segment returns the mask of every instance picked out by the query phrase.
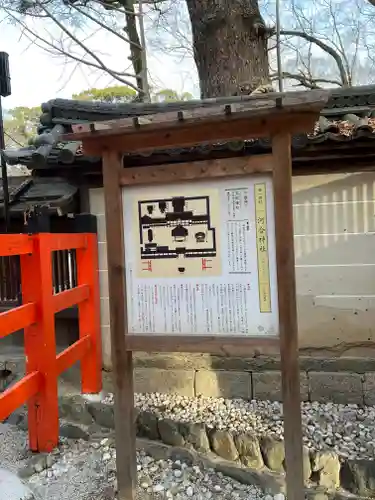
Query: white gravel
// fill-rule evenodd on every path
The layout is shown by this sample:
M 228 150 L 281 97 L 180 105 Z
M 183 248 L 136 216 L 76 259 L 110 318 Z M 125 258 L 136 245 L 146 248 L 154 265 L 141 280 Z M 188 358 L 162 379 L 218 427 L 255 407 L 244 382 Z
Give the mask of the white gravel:
M 26 481 L 35 494 L 35 499 L 63 500 L 111 500 L 116 498 L 115 493 L 117 486 L 115 462 L 116 453 L 111 438 L 102 438 L 91 442 L 64 440 L 60 448 L 55 454 L 56 461 L 50 468 L 32 476 Z M 141 451 L 137 456 L 138 483 L 137 492 L 137 500 L 162 500 L 167 499 L 186 500 L 190 498 L 197 500 L 215 499 L 226 500 L 234 499 L 255 500 L 284 500 L 284 496 L 279 494 L 274 496 L 265 495 L 256 487 L 241 484 L 211 469 L 205 470 L 195 466 L 191 467 L 180 461 L 156 461 Z M 0 466 L 15 471 L 25 463 L 25 458 L 31 455 L 27 450 L 27 434 L 14 427 L 2 425 L 0 431 Z
M 27 484 L 35 491 L 37 498 L 53 500 L 111 500 L 115 498 L 116 485 L 115 454 L 112 438 L 101 438 L 90 442 L 65 440 L 55 455 L 56 461 L 48 470 L 32 475 Z M 149 410 L 161 417 L 186 422 L 203 422 L 210 428 L 226 429 L 236 432 L 252 432 L 259 436 L 272 434 L 283 438 L 282 404 L 277 402 L 232 400 L 208 398 L 190 398 L 176 395 L 148 394 L 137 394 L 135 398 L 136 407 L 144 411 Z M 195 500 L 217 499 L 274 500 L 284 500 L 283 495 L 270 496 L 264 494 L 255 487 L 243 485 L 212 470 L 203 470 L 196 466 L 191 467 L 183 463 L 168 461 L 156 461 L 142 453 L 137 453 L 138 481 L 137 500 L 164 499 L 185 500 L 191 498 Z M 354 404 L 347 405 L 310 403 L 302 403 L 302 414 L 305 445 L 316 450 L 331 448 L 343 458 L 374 458 L 375 442 L 375 407 L 360 407 Z M 15 473 L 30 455 L 27 446 L 27 434 L 14 427 L 0 424 L 0 466 Z M 109 394 L 105 401 L 113 403 L 113 396 Z
M 199 422 L 204 423 L 210 428 L 226 429 L 236 432 L 251 432 L 260 437 L 266 435 L 272 435 L 283 438 L 283 425 L 282 404 L 278 402 L 262 401 L 229 400 L 201 397 L 195 398 L 153 393 L 155 394 L 135 394 L 135 406 L 141 410 L 148 410 L 154 412 L 160 417 L 186 422 Z M 325 404 L 315 402 L 301 404 L 301 410 L 305 446 L 315 450 L 332 449 L 342 458 L 364 458 L 373 459 L 375 455 L 375 407 L 361 407 L 355 404 L 346 405 L 330 403 Z M 108 395 L 106 402 L 113 403 L 113 395 Z

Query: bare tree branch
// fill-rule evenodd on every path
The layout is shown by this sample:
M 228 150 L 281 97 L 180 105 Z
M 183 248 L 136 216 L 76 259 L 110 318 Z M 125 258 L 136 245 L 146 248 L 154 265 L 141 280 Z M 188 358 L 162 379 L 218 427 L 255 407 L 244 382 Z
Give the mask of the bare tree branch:
M 288 36 L 299 37 L 304 39 L 316 45 L 331 56 L 335 61 L 337 65 L 342 83 L 343 86 L 349 86 L 349 83 L 346 71 L 341 57 L 339 53 L 334 49 L 314 36 L 302 31 L 286 30 L 281 30 L 281 35 Z
M 99 61 L 98 64 L 78 56 L 74 55 L 71 51 L 69 52 L 42 37 L 30 28 L 20 19 L 12 13 L 4 9 L 8 16 L 9 16 L 22 27 L 24 36 L 28 33 L 30 35 L 36 40 L 38 40 L 49 48 L 44 47 L 36 43 L 29 37 L 27 37 L 30 41 L 39 47 L 48 52 L 52 55 L 56 55 L 56 52 L 61 55 L 85 65 L 96 69 L 104 71 L 111 75 L 115 80 L 119 81 L 125 85 L 127 85 L 139 92 L 140 90 L 136 85 L 127 79 L 122 77 L 127 77 L 134 78 L 133 74 L 125 72 L 119 72 L 108 68 L 96 55 L 95 60 Z M 91 50 L 85 50 L 89 55 Z M 80 41 L 80 46 L 83 45 Z
M 340 81 L 321 78 L 315 78 L 311 77 L 301 74 L 295 73 L 295 74 L 288 72 L 282 72 L 282 79 L 288 79 L 295 80 L 299 82 L 299 86 L 303 86 L 309 89 L 320 89 L 325 88 L 318 84 L 323 84 L 336 85 L 340 87 L 343 85 Z M 274 73 L 270 75 L 272 81 L 277 79 L 279 74 Z
M 85 11 L 75 5 L 72 5 L 73 10 L 74 9 L 82 15 L 89 19 L 100 26 L 114 35 L 119 38 L 126 43 L 135 45 L 138 49 L 142 50 L 142 47 L 133 41 L 119 33 L 108 25 L 100 21 L 98 17 L 91 16 L 87 10 Z
M 99 57 L 83 43 L 69 30 L 65 26 L 38 0 L 34 0 L 35 2 L 45 13 L 61 30 L 63 32 L 72 40 L 83 50 L 96 61 L 100 68 L 104 70 L 109 74 L 115 78 L 116 78 L 116 73 L 103 63 Z

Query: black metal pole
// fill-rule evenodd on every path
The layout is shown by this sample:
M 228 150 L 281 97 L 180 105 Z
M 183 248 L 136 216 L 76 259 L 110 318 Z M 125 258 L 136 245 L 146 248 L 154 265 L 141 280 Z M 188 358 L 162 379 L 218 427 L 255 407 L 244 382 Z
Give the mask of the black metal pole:
M 11 95 L 10 70 L 9 65 L 9 55 L 5 52 L 0 52 L 0 157 L 2 177 L 3 195 L 4 212 L 5 232 L 9 232 L 9 191 L 7 169 L 5 158 L 2 152 L 5 150 L 5 141 L 4 126 L 2 108 L 1 97 L 6 97 Z
M 2 180 L 3 196 L 4 212 L 5 232 L 8 233 L 9 231 L 9 192 L 8 177 L 6 161 L 2 152 L 5 148 L 5 141 L 4 126 L 2 109 L 1 94 L 0 96 L 0 148 L 1 166 Z

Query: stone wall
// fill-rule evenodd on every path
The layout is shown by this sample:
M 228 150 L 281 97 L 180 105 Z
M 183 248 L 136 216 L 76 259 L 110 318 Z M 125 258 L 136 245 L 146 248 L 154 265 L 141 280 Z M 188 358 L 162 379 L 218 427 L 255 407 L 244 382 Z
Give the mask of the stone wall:
M 242 358 L 224 358 L 206 355 L 188 354 L 156 354 L 136 353 L 134 357 L 134 388 L 136 393 L 154 393 L 177 394 L 190 397 L 195 396 L 233 398 L 282 401 L 280 360 L 274 357 Z M 375 406 L 375 359 L 317 359 L 302 356 L 300 360 L 301 376 L 301 401 L 312 401 Z M 0 391 L 24 374 L 24 353 L 12 351 L 3 352 L 0 357 Z M 64 373 L 63 379 L 73 387 L 79 387 L 80 375 L 78 364 Z M 111 373 L 103 372 L 104 390 L 113 392 Z
M 255 358 L 226 358 L 204 355 L 156 355 L 137 353 L 134 360 L 134 375 L 135 391 L 139 393 L 155 392 L 164 393 L 175 393 L 187 396 L 197 396 L 253 399 L 282 401 L 281 384 L 280 359 L 261 357 Z M 315 359 L 303 356 L 300 360 L 301 374 L 301 400 L 306 401 L 333 402 L 346 404 L 350 403 L 370 405 L 375 405 L 375 360 L 353 359 Z

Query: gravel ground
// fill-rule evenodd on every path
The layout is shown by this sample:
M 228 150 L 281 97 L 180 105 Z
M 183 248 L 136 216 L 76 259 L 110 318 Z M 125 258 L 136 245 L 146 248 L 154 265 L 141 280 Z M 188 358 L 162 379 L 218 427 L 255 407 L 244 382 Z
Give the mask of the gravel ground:
M 34 491 L 36 500 L 115 500 L 116 483 L 115 454 L 112 438 L 101 438 L 89 442 L 81 441 L 63 440 L 60 449 L 54 454 L 56 461 L 50 468 L 32 476 L 27 481 L 28 486 Z M 190 498 L 197 500 L 215 499 L 226 500 L 234 499 L 253 500 L 284 500 L 284 495 L 280 494 L 273 496 L 265 495 L 255 487 L 241 484 L 211 469 L 206 470 L 177 461 L 157 461 L 141 452 L 137 456 L 138 483 L 137 492 L 137 500 L 162 500 L 167 499 L 186 500 Z M 27 434 L 14 427 L 2 424 L 0 428 L 0 466 L 15 472 L 22 466 L 31 455 L 27 448 Z
M 282 404 L 278 402 L 260 401 L 230 400 L 200 397 L 195 398 L 153 393 L 155 394 L 136 394 L 135 399 L 135 404 L 137 408 L 154 412 L 160 417 L 187 422 L 200 422 L 205 423 L 207 427 L 253 433 L 258 436 L 269 435 L 283 437 L 283 425 Z M 343 458 L 375 458 L 375 407 L 361 407 L 355 404 L 346 405 L 330 403 L 325 404 L 314 402 L 301 404 L 304 439 L 305 445 L 311 449 L 320 450 L 329 448 L 335 451 Z M 109 403 L 113 402 L 113 396 L 109 395 L 106 399 Z
M 62 500 L 114 500 L 116 488 L 115 453 L 112 438 L 101 437 L 89 442 L 65 440 L 55 454 L 55 462 L 49 470 L 32 475 L 27 484 L 35 491 L 37 499 Z M 282 404 L 277 402 L 232 400 L 208 398 L 191 398 L 174 395 L 151 394 L 145 395 L 137 394 L 135 400 L 137 408 L 154 412 L 161 417 L 187 422 L 201 422 L 212 428 L 251 432 L 260 436 L 268 434 L 283 437 Z M 203 500 L 207 499 L 284 500 L 284 495 L 269 496 L 254 487 L 243 485 L 212 470 L 205 470 L 178 462 L 166 461 L 156 461 L 142 453 L 137 454 L 138 479 L 137 500 L 185 499 Z M 361 407 L 353 404 L 347 405 L 311 403 L 302 403 L 302 414 L 305 444 L 312 449 L 334 449 L 342 458 L 375 458 L 375 407 Z M 15 473 L 31 457 L 27 447 L 27 435 L 19 429 L 0 423 L 0 466 Z M 113 396 L 109 394 L 105 402 L 113 403 Z

